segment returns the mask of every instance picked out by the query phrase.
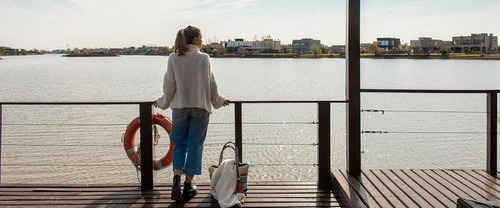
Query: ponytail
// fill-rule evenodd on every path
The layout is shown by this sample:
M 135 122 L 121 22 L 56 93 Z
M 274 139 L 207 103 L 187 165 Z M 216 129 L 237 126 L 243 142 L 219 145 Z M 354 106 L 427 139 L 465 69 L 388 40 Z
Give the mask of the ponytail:
M 187 28 L 183 29 L 181 29 L 178 31 L 174 46 L 174 52 L 177 52 L 179 56 L 183 56 L 189 50 L 188 45 L 188 44 L 192 44 L 192 41 L 194 38 L 199 36 L 201 32 L 199 28 L 192 26 L 188 26 Z
M 180 55 L 178 56 L 182 56 L 189 50 L 188 48 L 186 39 L 184 35 L 184 29 L 180 29 L 177 34 L 177 36 L 175 42 L 174 48 L 174 52 L 176 52 Z

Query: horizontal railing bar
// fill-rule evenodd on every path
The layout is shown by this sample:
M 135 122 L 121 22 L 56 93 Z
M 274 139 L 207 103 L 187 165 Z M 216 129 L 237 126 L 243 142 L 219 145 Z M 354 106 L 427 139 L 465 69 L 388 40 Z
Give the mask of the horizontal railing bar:
M 430 89 L 360 89 L 360 92 L 384 93 L 500 93 L 500 89 L 490 90 L 454 90 L 434 89 L 436 90 Z
M 139 104 L 143 104 L 143 103 L 147 104 L 149 103 L 153 105 L 154 101 L 115 101 L 95 102 L 83 102 L 78 101 L 72 102 L 65 102 L 52 101 L 48 102 L 0 102 L 0 105 L 126 105 Z
M 317 103 L 322 102 L 339 103 L 346 103 L 349 101 L 345 100 L 247 100 L 245 101 L 230 101 L 230 103 Z

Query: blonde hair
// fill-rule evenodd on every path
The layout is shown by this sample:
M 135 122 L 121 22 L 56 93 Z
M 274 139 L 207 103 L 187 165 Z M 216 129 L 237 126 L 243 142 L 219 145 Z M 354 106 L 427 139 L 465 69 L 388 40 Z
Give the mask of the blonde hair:
M 201 32 L 199 28 L 193 26 L 189 26 L 184 29 L 180 29 L 177 34 L 174 47 L 174 52 L 177 52 L 179 56 L 183 56 L 189 50 L 188 45 L 188 44 L 192 44 L 192 42 L 194 38 L 199 36 Z

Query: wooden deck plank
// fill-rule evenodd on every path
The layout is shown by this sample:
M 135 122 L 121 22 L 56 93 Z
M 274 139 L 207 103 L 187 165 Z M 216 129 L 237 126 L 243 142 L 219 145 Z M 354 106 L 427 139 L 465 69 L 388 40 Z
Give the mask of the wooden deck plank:
M 419 207 L 432 207 L 432 205 L 427 202 L 424 198 L 411 187 L 407 184 L 412 182 L 411 179 L 406 181 L 403 180 L 395 174 L 394 173 L 393 171 L 389 170 L 381 170 L 382 173 L 388 178 L 407 196 Z
M 389 178 L 380 170 L 371 170 L 372 173 L 389 189 L 392 194 L 402 202 L 405 206 L 406 207 L 418 207 L 418 205 L 402 190 Z
M 375 199 L 374 199 L 372 194 L 368 192 L 365 188 L 359 181 L 361 176 L 357 177 L 350 175 L 346 172 L 345 171 L 341 171 L 342 174 L 345 180 L 347 180 L 350 186 L 354 188 L 356 191 L 358 195 L 368 207 L 375 207 L 380 206 Z
M 362 172 L 365 176 L 384 197 L 388 201 L 389 201 L 392 206 L 395 207 L 405 207 L 405 205 L 382 183 L 370 170 L 366 170 Z
M 414 173 L 413 171 L 409 170 L 398 170 L 403 174 L 404 174 L 414 181 L 417 184 L 422 187 L 425 191 L 429 193 L 438 201 L 444 206 L 447 207 L 456 207 L 456 202 L 451 200 L 450 197 L 446 196 L 442 193 L 441 193 L 439 189 L 443 190 L 444 188 L 437 187 L 433 186 L 419 176 Z M 439 205 L 436 202 L 435 206 Z
M 61 200 L 110 200 L 133 199 L 148 199 L 165 198 L 169 198 L 170 194 L 143 195 L 131 195 L 109 194 L 111 195 L 91 196 L 67 196 L 63 195 L 55 196 L 36 196 L 32 195 L 20 196 L 0 196 L 0 201 L 13 201 L 20 200 L 31 201 L 54 200 L 54 199 Z M 266 194 L 256 195 L 248 194 L 247 199 L 251 201 L 257 199 L 261 201 L 282 199 L 285 200 L 310 201 L 308 200 L 323 201 L 337 201 L 337 198 L 325 197 L 319 197 L 316 195 L 296 195 L 292 197 L 285 195 L 275 195 L 271 196 Z M 200 193 L 195 196 L 194 199 L 202 198 L 211 197 L 211 195 L 207 193 Z
M 466 187 L 483 197 L 491 201 L 500 199 L 500 198 L 496 197 L 496 196 L 489 193 L 484 189 L 483 189 L 477 184 L 475 184 L 469 180 L 459 175 L 457 171 L 455 170 L 445 171 L 446 175 L 447 174 L 464 185 Z
M 442 187 L 441 192 L 449 197 L 452 201 L 456 202 L 460 197 L 464 198 L 472 198 L 468 194 L 459 189 L 447 181 L 438 176 L 432 172 L 428 173 L 424 170 L 414 170 L 415 174 L 416 173 L 427 181 L 431 184 L 435 185 L 437 187 Z
M 346 196 L 349 200 L 352 206 L 355 207 L 363 208 L 367 207 L 364 201 L 358 196 L 357 191 L 353 188 L 352 188 L 348 182 L 344 177 L 341 170 L 335 170 L 333 171 L 332 172 L 333 176 L 335 177 L 338 183 L 338 184 L 343 191 Z
M 383 194 L 381 194 L 377 188 L 369 181 L 365 175 L 364 173 L 363 175 L 364 170 L 363 170 L 358 181 L 362 184 L 365 189 L 369 192 L 376 201 L 378 206 L 381 207 L 392 207 L 392 206 L 389 201 L 385 198 Z M 374 206 L 370 204 L 371 208 L 372 207 Z
M 472 187 L 474 187 L 478 188 L 480 192 L 490 200 L 499 200 L 500 198 L 500 186 L 497 184 L 488 184 L 483 182 L 487 180 L 486 179 L 482 180 L 478 178 L 472 176 L 461 170 L 453 170 L 452 172 L 459 176 L 464 180 L 466 180 L 474 186 Z
M 466 193 L 467 193 L 468 196 L 473 197 L 470 199 L 483 200 L 488 200 L 486 197 L 476 192 L 476 190 L 471 189 L 471 188 L 464 184 L 464 181 L 460 181 L 454 178 L 444 171 L 442 170 L 423 170 L 429 172 L 430 174 L 434 174 L 442 178 L 440 179 L 445 180 L 447 181 L 454 186 Z
M 500 178 L 499 180 L 498 176 L 492 176 L 490 175 L 486 172 L 482 170 L 478 171 L 480 170 L 470 170 L 473 172 L 481 176 L 487 180 L 497 184 L 500 184 Z
M 10 184 L 6 186 L 0 186 L 0 206 L 27 207 L 49 206 L 53 207 L 105 207 L 109 206 L 132 207 L 151 207 L 155 206 L 164 207 L 218 207 L 218 202 L 211 197 L 208 183 L 198 185 L 199 192 L 195 197 L 188 202 L 183 204 L 170 200 L 171 189 L 171 185 L 166 185 L 156 186 L 154 190 L 150 191 L 141 191 L 138 185 L 125 186 L 87 185 L 53 185 L 45 187 L 42 185 L 14 185 Z M 322 190 L 318 189 L 316 184 L 308 183 L 310 184 L 298 184 L 282 186 L 279 184 L 249 184 L 249 189 L 244 207 L 346 207 L 345 203 L 338 201 L 340 192 L 338 193 L 327 190 Z
M 423 200 L 424 200 L 426 205 L 419 203 L 418 204 L 423 207 L 435 207 L 439 205 L 440 206 L 446 206 L 445 204 L 437 200 L 430 192 L 426 190 L 412 179 L 406 175 L 400 170 L 391 170 L 392 174 L 396 177 L 397 177 L 404 183 L 416 194 Z

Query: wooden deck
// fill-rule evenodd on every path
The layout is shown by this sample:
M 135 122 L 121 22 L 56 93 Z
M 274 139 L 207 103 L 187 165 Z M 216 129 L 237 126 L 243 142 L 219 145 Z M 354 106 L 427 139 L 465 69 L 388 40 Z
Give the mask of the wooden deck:
M 457 207 L 457 200 L 461 198 L 485 201 L 500 201 L 500 173 L 495 177 L 488 175 L 484 170 L 363 170 L 361 177 L 356 177 L 346 174 L 346 170 L 333 170 L 334 183 L 337 183 L 345 194 L 353 207 Z
M 25 207 L 36 207 L 40 206 L 61 207 L 106 207 L 110 206 L 117 207 L 219 207 L 218 203 L 209 194 L 209 184 L 204 184 L 198 185 L 199 193 L 187 203 L 174 203 L 170 198 L 171 184 L 157 185 L 154 191 L 148 191 L 142 192 L 138 184 L 102 185 L 38 185 L 4 184 L 0 187 L 0 206 Z M 247 199 L 243 207 L 345 207 L 349 204 L 341 196 L 341 191 L 318 190 L 316 183 L 306 183 L 289 182 L 285 183 L 255 183 L 249 184 Z

